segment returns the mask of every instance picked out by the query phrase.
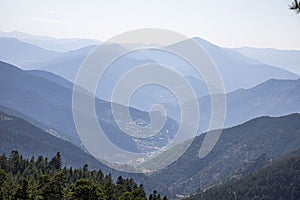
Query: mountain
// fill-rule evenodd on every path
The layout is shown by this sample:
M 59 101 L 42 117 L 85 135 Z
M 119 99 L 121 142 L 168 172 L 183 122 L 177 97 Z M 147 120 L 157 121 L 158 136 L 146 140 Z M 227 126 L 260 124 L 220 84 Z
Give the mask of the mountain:
M 39 122 L 62 134 L 61 136 L 67 139 L 71 142 L 84 149 L 82 143 L 76 130 L 72 110 L 72 88 L 70 83 L 54 75 L 45 72 L 41 73 L 36 71 L 24 71 L 4 62 L 0 62 L 0 105 L 17 111 L 30 118 L 34 119 Z M 109 139 L 117 146 L 131 152 L 151 152 L 157 148 L 163 146 L 171 140 L 174 135 L 169 133 L 175 133 L 179 125 L 173 120 L 168 118 L 162 129 L 156 135 L 146 138 L 137 138 L 133 136 L 140 130 L 132 128 L 129 129 L 131 136 L 121 130 L 117 124 L 111 111 L 111 103 L 96 98 L 95 106 L 97 113 L 97 119 Z M 124 109 L 129 110 L 132 120 L 137 123 L 143 121 L 146 125 L 150 123 L 149 113 L 140 111 L 136 109 L 124 107 L 125 106 L 117 105 Z M 122 122 L 127 128 L 132 126 L 126 123 L 132 123 L 127 119 L 123 119 Z M 82 111 L 88 120 L 93 114 Z M 92 95 L 83 90 L 82 95 L 85 97 Z M 160 114 L 155 116 L 162 117 Z M 32 75 L 39 74 L 39 76 Z
M 152 63 L 156 63 L 152 60 L 148 59 L 143 59 L 139 60 L 126 56 L 119 59 L 112 63 L 103 76 L 102 76 L 96 91 L 96 96 L 107 101 L 111 101 L 112 96 L 112 92 L 115 86 L 118 82 L 122 75 L 129 71 L 131 69 L 136 66 Z M 68 55 L 62 56 L 49 62 L 43 63 L 38 63 L 35 68 L 56 74 L 71 82 L 74 82 L 81 65 L 86 57 L 88 53 L 79 55 L 79 53 L 73 56 L 68 51 Z M 163 103 L 171 109 L 172 105 L 176 105 L 171 100 L 169 91 L 166 91 L 166 89 L 161 87 L 153 85 L 149 87 L 144 87 L 135 94 L 134 98 L 131 98 L 130 106 L 141 110 L 148 111 L 153 104 L 159 103 Z M 120 51 L 124 49 L 119 45 L 115 44 L 110 44 L 106 46 L 106 50 L 108 54 Z M 207 87 L 200 80 L 196 83 L 202 83 L 202 87 L 200 88 Z M 76 50 L 77 52 L 81 52 L 81 50 Z
M 288 116 L 278 117 L 262 117 L 254 119 L 235 127 L 224 129 L 217 143 L 209 154 L 203 158 L 198 158 L 199 150 L 206 135 L 214 133 L 213 131 L 197 136 L 189 148 L 180 158 L 165 169 L 148 176 L 143 182 L 150 187 L 159 189 L 170 197 L 178 195 L 186 195 L 196 192 L 199 188 L 203 189 L 215 184 L 222 182 L 238 172 L 245 172 L 244 176 L 259 169 L 270 159 L 299 149 L 300 143 L 300 114 L 293 114 Z
M 0 83 L 1 97 L 0 104 L 6 107 L 10 108 L 50 126 L 51 127 L 65 134 L 68 139 L 73 142 L 78 141 L 78 136 L 76 136 L 75 128 L 72 124 L 72 116 L 70 107 L 71 103 L 71 91 L 55 83 L 42 78 L 31 75 L 30 72 L 23 71 L 13 66 L 3 62 L 0 62 L 1 78 Z M 65 124 L 71 124 L 68 126 Z
M 300 144 L 299 137 L 300 123 L 300 118 L 299 114 L 296 114 L 278 118 L 263 117 L 253 120 L 239 126 L 223 130 L 221 137 L 214 149 L 208 156 L 202 159 L 198 158 L 198 151 L 206 134 L 196 137 L 191 146 L 182 157 L 165 169 L 147 176 L 136 175 L 135 179 L 147 186 L 146 191 L 159 188 L 163 193 L 172 195 L 179 194 L 185 194 L 195 192 L 199 187 L 203 188 L 221 181 L 240 171 L 246 171 L 245 166 L 256 161 L 261 155 L 266 154 L 266 157 L 276 157 L 284 153 L 292 151 L 298 148 Z M 25 115 L 37 120 L 46 125 L 64 134 L 68 139 L 75 134 L 75 129 L 72 124 L 72 115 L 71 108 L 68 106 L 71 101 L 71 90 L 51 81 L 55 75 L 51 74 L 42 75 L 48 79 L 38 76 L 34 76 L 31 71 L 23 71 L 4 62 L 0 63 L 1 76 L 0 81 L 0 104 L 12 108 Z M 135 143 L 131 146 L 130 138 L 123 138 L 121 133 L 114 126 L 110 126 L 115 134 L 114 136 L 125 145 L 133 148 Z M 133 116 L 147 120 L 146 113 L 135 110 L 131 110 L 134 111 Z M 102 110 L 109 109 L 110 104 L 101 100 L 100 114 Z M 245 174 L 255 171 L 258 168 L 254 167 Z M 100 115 L 108 120 L 111 116 Z
M 1 32 L 0 30 L 0 37 L 5 37 L 14 38 L 19 40 L 39 47 L 45 49 L 53 51 L 61 52 L 65 52 L 82 48 L 87 46 L 96 45 L 100 44 L 100 41 L 92 39 L 67 38 L 60 39 L 47 36 L 38 36 L 16 31 L 10 32 Z
M 14 38 L 10 38 L 0 37 L 0 60 L 6 62 L 10 63 L 17 66 L 21 67 L 24 69 L 30 69 L 32 64 L 38 62 L 45 62 L 55 58 L 60 55 L 59 54 L 59 53 L 52 51 L 43 49 L 34 45 L 20 41 L 19 40 Z
M 233 50 L 242 54 L 246 56 L 260 61 L 263 63 L 270 65 L 276 66 L 286 70 L 288 70 L 296 74 L 300 75 L 299 59 L 300 55 L 300 50 L 287 50 L 269 49 L 271 48 L 263 49 L 247 47 L 243 47 L 241 48 L 237 48 L 233 49 Z
M 300 79 L 296 80 L 281 80 L 271 79 L 257 86 L 247 90 L 243 89 L 238 90 L 228 94 L 227 97 L 227 101 L 226 126 L 231 126 L 239 124 L 256 117 L 263 116 L 280 116 L 289 114 L 294 113 L 300 113 Z
M 245 122 L 251 119 L 256 118 L 262 116 L 281 116 L 293 113 L 300 113 L 300 79 L 296 80 L 282 80 L 272 79 L 249 89 L 240 89 L 226 94 L 226 110 L 225 123 L 224 127 L 231 127 Z M 198 103 L 200 108 L 200 121 L 199 125 L 200 127 L 199 131 L 200 133 L 207 130 L 209 125 L 211 114 L 211 100 L 210 96 L 206 96 L 198 99 Z M 189 107 L 191 102 L 182 106 Z
M 58 52 L 44 49 L 29 43 L 23 42 L 19 40 L 14 38 L 10 38 L 0 37 L 0 48 L 1 52 L 0 56 L 0 60 L 17 66 L 23 69 L 36 69 L 47 68 L 47 66 L 51 66 L 49 71 L 53 71 L 62 76 L 66 75 L 62 71 L 68 70 L 69 73 L 73 73 L 72 76 L 72 81 L 77 73 L 78 68 L 86 57 L 95 47 L 95 45 L 90 46 L 86 46 L 78 49 L 65 52 Z M 70 70 L 67 66 L 70 66 Z
M 73 83 L 70 82 L 65 79 L 61 78 L 61 77 L 54 74 L 50 72 L 39 70 L 28 70 L 27 72 L 34 76 L 42 78 L 58 84 L 64 87 L 69 89 L 73 89 Z
M 34 64 L 35 68 L 41 70 L 53 73 L 64 78 L 65 79 L 69 81 L 74 82 L 75 79 L 79 69 L 84 60 L 88 55 L 95 47 L 96 46 L 89 46 L 83 48 L 72 51 L 67 52 L 62 54 L 58 57 L 50 61 L 36 63 Z
M 53 135 L 54 136 L 62 139 L 66 141 L 69 141 L 69 139 L 64 136 L 65 135 L 61 133 L 48 125 L 37 120 L 31 117 L 25 115 L 15 110 L 5 107 L 1 105 L 0 106 L 0 111 L 6 114 L 17 117 L 26 121 L 34 126 L 38 127 L 49 134 Z
M 244 56 L 240 54 L 229 52 L 225 49 L 223 49 L 204 40 L 200 38 L 193 38 L 194 42 L 195 41 L 206 50 L 208 54 L 216 65 L 218 69 L 223 80 L 226 92 L 230 92 L 242 88 L 250 88 L 255 86 L 270 79 L 296 79 L 300 77 L 287 71 L 274 66 L 256 62 L 252 59 Z
M 271 65 L 264 64 L 252 58 L 247 57 L 240 53 L 233 50 L 219 47 L 200 38 L 193 38 L 191 39 L 203 47 L 216 64 L 220 72 L 225 85 L 226 92 L 229 92 L 241 88 L 249 88 L 254 86 L 271 78 L 282 79 L 294 79 L 299 77 L 299 76 Z M 74 81 L 76 75 L 79 67 L 88 54 L 95 48 L 95 45 L 86 46 L 75 50 L 62 53 L 45 50 L 33 45 L 9 38 L 1 38 L 0 43 L 3 48 L 12 48 L 12 51 L 2 51 L 1 59 L 24 69 L 42 69 L 57 74 L 70 81 Z M 191 76 L 191 65 L 169 54 L 164 53 L 161 51 L 142 51 L 129 56 L 131 59 L 140 60 L 149 59 L 153 61 L 171 66 L 178 70 L 186 76 Z M 118 51 L 119 48 L 126 48 L 126 46 L 122 47 L 116 44 L 107 45 L 107 51 Z M 179 48 L 190 40 L 186 40 L 169 46 L 172 48 Z M 130 63 L 127 58 L 122 60 L 122 64 L 127 62 Z M 201 91 L 203 96 L 207 94 L 207 91 Z M 281 58 L 280 53 L 275 58 Z M 19 56 L 16 57 L 16 51 Z M 285 56 L 283 52 L 282 57 Z M 197 78 L 202 79 L 198 77 L 194 74 Z
M 299 78 L 299 76 L 290 72 L 271 65 L 268 65 L 249 57 L 245 56 L 238 52 L 231 50 L 219 47 L 205 40 L 198 37 L 195 37 L 164 47 L 164 49 L 171 51 L 175 49 L 188 49 L 192 43 L 196 43 L 203 48 L 205 52 L 209 55 L 216 66 L 224 83 L 226 92 L 230 92 L 240 88 L 249 88 L 273 78 L 280 79 L 294 79 Z M 137 59 L 151 59 L 166 66 L 170 66 L 178 71 L 185 76 L 193 76 L 203 81 L 205 79 L 197 74 L 192 65 L 187 61 L 172 53 L 168 53 L 164 50 L 144 50 L 131 55 L 132 58 Z M 204 96 L 209 92 L 204 90 L 201 95 Z
M 32 156 L 38 157 L 39 155 L 48 156 L 54 155 L 59 151 L 63 156 L 63 163 L 69 166 L 78 168 L 83 166 L 84 164 L 88 163 L 91 168 L 96 169 L 100 168 L 108 172 L 113 171 L 107 167 L 89 154 L 85 152 L 78 147 L 71 143 L 51 135 L 50 134 L 20 118 L 0 112 L 0 133 L 1 137 L 0 144 L 0 153 L 3 154 L 9 155 L 12 150 L 18 150 L 21 154 L 27 158 L 29 158 Z
M 224 83 L 226 93 L 241 88 L 249 88 L 272 78 L 283 79 L 297 79 L 299 76 L 285 70 L 264 64 L 260 62 L 242 55 L 235 51 L 221 48 L 197 37 L 189 40 L 180 42 L 165 48 L 184 48 L 192 40 L 202 46 L 217 66 Z M 47 71 L 58 75 L 73 83 L 80 67 L 84 60 L 95 47 L 95 45 L 85 47 L 71 51 L 65 52 L 58 52 L 48 51 L 24 42 L 9 38 L 2 38 L 3 48 L 13 47 L 13 50 L 0 54 L 0 59 L 16 65 L 23 69 L 37 69 Z M 152 63 L 160 63 L 175 69 L 190 83 L 198 98 L 208 94 L 208 90 L 203 77 L 199 76 L 189 63 L 178 57 L 163 51 L 144 50 L 131 53 L 118 59 L 111 64 L 101 83 L 104 87 L 99 86 L 96 94 L 99 98 L 110 101 L 113 89 L 122 75 L 134 67 L 141 65 Z M 178 104 L 174 95 L 163 87 L 151 86 L 142 88 L 131 101 L 130 106 L 146 111 L 154 104 L 164 104 L 168 113 Z M 123 51 L 127 47 L 117 44 L 110 44 L 106 45 L 107 53 Z M 170 116 L 177 120 L 176 116 Z M 6 40 L 13 41 L 8 43 Z
M 60 76 L 69 81 L 74 82 L 74 80 L 80 67 L 84 60 L 88 55 L 95 47 L 96 46 L 88 46 L 79 49 L 63 53 L 62 53 L 54 59 L 53 59 L 49 61 L 39 62 L 33 64 L 35 70 L 36 69 L 42 70 L 53 73 Z
M 58 52 L 44 49 L 32 44 L 24 42 L 14 38 L 10 38 L 0 37 L 0 48 L 1 52 L 0 56 L 0 60 L 17 66 L 23 69 L 37 69 L 46 68 L 48 65 L 53 67 L 52 71 L 56 71 L 58 75 L 60 71 L 67 70 L 71 73 L 74 72 L 73 76 L 75 76 L 77 72 L 77 68 L 73 69 L 67 69 L 69 64 L 72 68 L 74 64 L 75 66 L 79 67 L 88 54 L 95 48 L 95 45 L 87 46 L 78 49 L 65 52 Z M 61 61 L 63 63 L 60 65 Z M 65 64 L 68 63 L 68 65 Z
M 198 194 L 192 196 L 187 200 L 194 200 L 205 199 L 210 200 L 218 199 L 222 200 L 233 199 L 300 199 L 300 192 L 299 188 L 300 182 L 299 175 L 300 177 L 300 150 L 287 154 L 286 154 L 265 168 L 258 171 L 252 174 L 237 181 L 232 181 L 223 185 L 216 186 L 212 188 L 205 190 Z
M 224 83 L 225 91 L 230 92 L 242 88 L 251 88 L 270 79 L 296 79 L 300 76 L 273 66 L 267 65 L 253 59 L 247 57 L 235 51 L 221 48 L 206 41 L 199 38 L 194 38 L 189 40 L 170 45 L 165 49 L 180 48 L 185 48 L 192 40 L 202 46 L 216 65 L 220 73 L 220 75 Z M 176 56 L 169 54 L 164 51 L 148 49 L 131 53 L 118 59 L 112 63 L 106 73 L 102 78 L 101 82 L 105 87 L 99 87 L 96 93 L 99 98 L 110 100 L 113 89 L 122 75 L 126 73 L 131 69 L 139 65 L 154 63 L 158 63 L 176 69 L 187 81 L 192 87 L 198 98 L 206 95 L 209 93 L 203 77 L 199 76 L 189 63 Z M 144 87 L 132 99 L 131 106 L 143 110 L 148 110 L 151 105 L 159 103 L 165 105 L 168 112 L 172 110 L 176 104 L 176 98 L 162 87 L 159 88 L 154 86 L 149 88 Z M 63 59 L 57 63 L 50 63 L 42 69 L 59 75 L 72 82 L 76 76 L 80 65 L 84 58 L 75 57 L 72 59 Z M 107 52 L 116 52 L 120 51 L 122 47 L 116 44 L 107 45 Z M 176 119 L 176 114 L 170 117 Z M 168 79 L 173 78 L 169 75 Z

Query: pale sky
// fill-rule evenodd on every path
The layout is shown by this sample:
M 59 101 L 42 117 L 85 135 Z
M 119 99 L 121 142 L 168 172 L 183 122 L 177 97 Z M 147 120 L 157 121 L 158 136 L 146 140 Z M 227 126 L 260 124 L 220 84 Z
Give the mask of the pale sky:
M 290 49 L 296 49 L 300 50 L 300 14 L 296 14 L 287 7 L 293 0 L 221 0 L 217 1 L 205 0 L 97 0 L 0 0 L 0 31 L 19 31 L 32 34 L 71 38 L 75 37 L 84 38 L 94 38 L 103 41 L 117 34 L 134 29 L 141 28 L 160 28 L 169 29 L 183 34 L 189 37 L 200 37 L 213 43 L 223 47 L 238 47 L 245 46 L 265 48 Z

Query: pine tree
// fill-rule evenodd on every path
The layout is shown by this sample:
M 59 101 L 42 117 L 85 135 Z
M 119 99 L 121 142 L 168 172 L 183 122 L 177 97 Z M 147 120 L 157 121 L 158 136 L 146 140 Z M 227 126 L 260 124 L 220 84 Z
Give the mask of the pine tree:
M 60 172 L 56 174 L 55 175 L 51 181 L 53 188 L 53 194 L 55 194 L 55 199 L 61 200 L 62 198 L 63 200 L 64 193 L 64 189 L 66 186 L 66 179 L 65 175 L 61 172 Z
M 124 184 L 124 180 L 122 176 L 119 176 L 117 179 L 116 184 L 119 185 L 123 185 Z
M 83 179 L 76 181 L 74 184 L 70 185 L 69 193 L 68 195 L 71 200 L 93 200 L 106 199 L 106 198 L 102 189 L 98 185 L 87 179 Z
M 19 151 L 12 151 L 9 157 L 9 166 L 8 166 L 12 172 L 14 174 L 21 170 L 21 163 L 20 158 L 18 152 Z
M 62 166 L 62 161 L 61 156 L 59 152 L 57 152 L 56 156 L 53 157 L 49 163 L 49 168 L 52 169 L 56 170 L 60 170 Z
M 0 169 L 7 170 L 7 166 L 8 168 L 7 164 L 8 160 L 7 162 L 7 158 L 5 154 L 2 154 L 0 157 Z

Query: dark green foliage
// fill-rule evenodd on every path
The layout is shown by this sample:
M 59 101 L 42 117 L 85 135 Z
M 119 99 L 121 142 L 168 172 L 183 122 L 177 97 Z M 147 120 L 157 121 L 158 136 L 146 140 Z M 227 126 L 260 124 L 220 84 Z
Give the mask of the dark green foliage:
M 66 186 L 66 177 L 64 173 L 63 172 L 59 172 L 55 174 L 54 177 L 50 177 L 49 175 L 44 176 L 39 183 L 39 185 L 41 189 L 41 193 L 44 198 L 49 200 L 54 199 L 60 200 L 63 199 L 64 195 L 64 190 Z
M 124 178 L 120 175 L 115 184 L 111 175 L 112 174 L 104 175 L 101 170 L 95 171 L 96 170 L 90 171 L 87 164 L 81 168 L 77 169 L 62 167 L 61 156 L 58 152 L 48 163 L 48 159 L 40 156 L 35 160 L 33 156 L 31 159 L 25 159 L 16 151 L 12 151 L 8 159 L 4 154 L 0 156 L 0 200 L 4 199 L 19 200 L 41 200 L 97 200 L 147 200 L 145 191 L 142 185 L 138 187 L 132 178 Z M 156 191 L 157 200 L 160 200 L 159 195 Z
M 57 170 L 61 169 L 62 165 L 62 162 L 60 153 L 58 152 L 55 157 L 53 157 L 51 161 L 49 163 L 49 168 L 52 169 Z
M 87 179 L 81 179 L 79 180 L 78 180 L 74 183 L 70 185 L 68 195 L 69 199 L 84 200 L 91 200 L 106 199 L 102 188 L 100 188 L 100 185 L 98 185 L 95 183 Z
M 155 189 L 152 193 L 152 194 L 149 195 L 149 200 L 167 200 L 167 198 L 165 195 L 162 199 L 160 195 L 160 193 L 159 195 Z
M 28 186 L 28 182 L 27 180 L 23 180 L 21 184 L 21 187 L 18 188 L 14 197 L 15 200 L 29 200 L 30 198 L 29 199 L 29 194 L 28 190 L 29 190 Z
M 272 163 L 271 165 L 237 181 L 219 186 L 214 187 L 206 191 L 188 198 L 189 200 L 204 199 L 212 200 L 217 199 L 225 199 L 223 200 L 232 199 L 283 199 L 294 199 L 292 200 L 300 199 L 300 150 L 290 154 L 289 154 Z

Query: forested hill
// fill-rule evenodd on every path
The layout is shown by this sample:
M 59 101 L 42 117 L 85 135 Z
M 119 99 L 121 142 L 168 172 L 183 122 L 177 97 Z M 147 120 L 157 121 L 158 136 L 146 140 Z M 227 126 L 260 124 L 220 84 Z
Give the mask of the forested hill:
M 152 188 L 159 188 L 162 193 L 167 194 L 169 198 L 177 195 L 186 195 L 197 192 L 199 188 L 203 189 L 227 180 L 238 172 L 243 172 L 242 176 L 245 176 L 261 168 L 270 159 L 278 157 L 285 154 L 299 149 L 300 145 L 300 114 L 292 114 L 287 116 L 277 117 L 262 117 L 254 119 L 235 127 L 224 129 L 217 143 L 212 150 L 206 157 L 202 159 L 198 157 L 200 148 L 205 137 L 209 132 L 196 137 L 187 151 L 176 161 L 166 168 L 151 175 L 148 179 L 140 181 L 148 187 L 152 185 Z
M 12 150 L 16 149 L 26 158 L 30 158 L 31 156 L 35 156 L 42 155 L 48 157 L 52 156 L 57 152 L 61 152 L 63 160 L 64 165 L 75 167 L 80 167 L 87 163 L 89 164 L 92 169 L 100 168 L 106 172 L 111 172 L 111 170 L 89 154 L 85 152 L 75 145 L 67 141 L 54 136 L 31 124 L 24 120 L 17 117 L 12 116 L 0 111 L 0 153 L 4 153 L 9 154 Z
M 255 173 L 241 179 L 235 182 L 226 184 L 221 186 L 216 186 L 205 192 L 193 196 L 187 199 L 190 200 L 200 200 L 202 199 L 211 200 L 220 199 L 218 200 L 237 199 L 241 199 L 245 200 L 250 199 L 283 199 L 281 200 L 289 199 L 293 200 L 300 199 L 300 149 L 298 151 L 288 154 L 276 161 L 266 168 L 262 169 Z
M 33 200 L 37 199 L 54 200 L 62 200 L 66 199 L 71 200 L 75 199 L 84 200 L 147 200 L 147 196 L 142 185 L 137 185 L 133 179 L 125 179 L 120 175 L 115 183 L 110 174 L 106 175 L 100 170 L 96 171 L 97 170 L 90 171 L 87 164 L 78 169 L 68 168 L 62 168 L 62 162 L 60 153 L 58 153 L 50 160 L 42 156 L 38 156 L 37 158 L 25 159 L 16 151 L 12 151 L 8 158 L 4 153 L 0 157 L 0 199 L 12 199 Z M 155 190 L 152 194 L 149 195 L 149 200 L 167 200 L 166 196 L 162 198 Z

